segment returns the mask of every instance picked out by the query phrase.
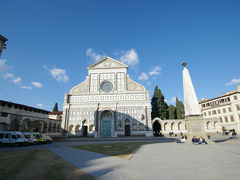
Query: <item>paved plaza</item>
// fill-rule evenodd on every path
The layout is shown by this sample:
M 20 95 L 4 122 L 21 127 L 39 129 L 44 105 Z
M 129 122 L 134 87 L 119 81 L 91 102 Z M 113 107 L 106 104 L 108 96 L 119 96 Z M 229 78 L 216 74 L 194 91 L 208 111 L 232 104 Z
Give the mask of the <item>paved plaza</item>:
M 144 179 L 173 179 L 184 180 L 188 179 L 203 180 L 218 180 L 225 179 L 238 180 L 240 176 L 239 166 L 240 164 L 240 143 L 239 139 L 221 139 L 222 142 L 204 146 L 205 145 L 193 145 L 179 144 L 172 142 L 161 142 L 160 138 L 158 143 L 143 145 L 134 155 L 130 160 L 100 154 L 72 148 L 73 145 L 104 143 L 112 143 L 115 141 L 79 141 L 57 142 L 47 146 L 23 147 L 18 148 L 19 150 L 33 148 L 47 148 L 61 157 L 100 180 Z M 16 148 L 0 148 L 1 151 L 9 150 L 13 150 Z

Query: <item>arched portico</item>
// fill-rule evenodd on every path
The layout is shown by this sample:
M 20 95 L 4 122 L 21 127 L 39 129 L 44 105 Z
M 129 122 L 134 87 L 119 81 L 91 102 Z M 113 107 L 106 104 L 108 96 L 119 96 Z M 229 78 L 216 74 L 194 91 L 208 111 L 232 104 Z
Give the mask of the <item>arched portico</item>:
M 31 127 L 31 120 L 27 118 L 28 119 L 24 119 L 22 122 L 22 130 L 23 132 L 27 132 L 30 131 Z
M 159 120 L 155 120 L 153 123 L 153 135 L 155 136 L 159 136 L 161 132 L 162 127 L 160 121 Z
M 160 118 L 156 117 L 157 118 L 154 118 L 152 122 L 153 128 L 153 132 L 156 130 L 154 129 L 158 130 L 159 128 L 158 126 L 160 125 L 160 130 L 161 134 L 165 135 L 169 135 L 170 132 L 174 134 L 186 134 L 187 132 L 187 131 L 185 127 L 185 121 L 184 119 L 162 120 Z

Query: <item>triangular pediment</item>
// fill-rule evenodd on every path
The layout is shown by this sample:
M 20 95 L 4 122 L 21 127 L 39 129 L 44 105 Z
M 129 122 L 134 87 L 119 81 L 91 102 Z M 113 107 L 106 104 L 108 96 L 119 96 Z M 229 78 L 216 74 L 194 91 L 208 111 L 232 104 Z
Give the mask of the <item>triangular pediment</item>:
M 128 68 L 128 66 L 112 58 L 107 56 L 107 57 L 104 58 L 89 66 L 87 69 L 107 69 L 122 68 Z

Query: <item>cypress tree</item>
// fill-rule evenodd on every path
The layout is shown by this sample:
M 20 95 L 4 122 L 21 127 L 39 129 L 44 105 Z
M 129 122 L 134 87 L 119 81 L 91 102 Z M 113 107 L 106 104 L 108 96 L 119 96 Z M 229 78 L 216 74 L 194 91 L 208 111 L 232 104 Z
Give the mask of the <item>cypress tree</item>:
M 176 99 L 176 109 L 177 119 L 184 119 L 185 115 L 184 109 L 184 105 L 180 100 L 179 101 L 177 97 Z
M 152 109 L 151 116 L 153 120 L 155 117 L 159 117 L 159 110 L 158 106 L 159 96 L 158 86 L 155 86 L 155 88 L 153 96 L 151 100 Z
M 53 110 L 53 112 L 59 111 L 58 110 L 58 103 L 55 103 Z
M 168 106 L 164 99 L 164 97 L 161 91 L 158 87 L 159 86 L 155 86 L 155 88 L 152 100 L 151 99 L 152 110 L 151 115 L 153 120 L 156 117 L 158 117 L 162 119 L 168 119 Z
M 164 99 L 163 93 L 162 95 L 160 88 L 159 90 L 159 93 L 160 95 L 158 103 L 159 113 L 160 120 L 161 119 L 168 119 L 168 106 Z
M 170 105 L 168 109 L 169 119 L 176 119 L 176 107 L 174 105 Z

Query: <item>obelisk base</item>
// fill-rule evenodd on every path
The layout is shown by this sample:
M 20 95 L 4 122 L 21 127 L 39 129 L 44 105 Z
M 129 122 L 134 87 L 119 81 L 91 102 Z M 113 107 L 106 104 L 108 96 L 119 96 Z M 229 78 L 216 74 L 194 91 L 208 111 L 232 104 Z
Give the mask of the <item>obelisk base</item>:
M 195 135 L 196 138 L 200 138 L 201 137 L 205 139 L 208 144 L 213 144 L 214 142 L 208 139 L 207 134 L 206 136 L 205 129 L 204 120 L 202 116 L 189 116 L 185 118 L 186 125 L 187 131 L 187 137 L 186 144 L 192 144 L 192 139 Z

